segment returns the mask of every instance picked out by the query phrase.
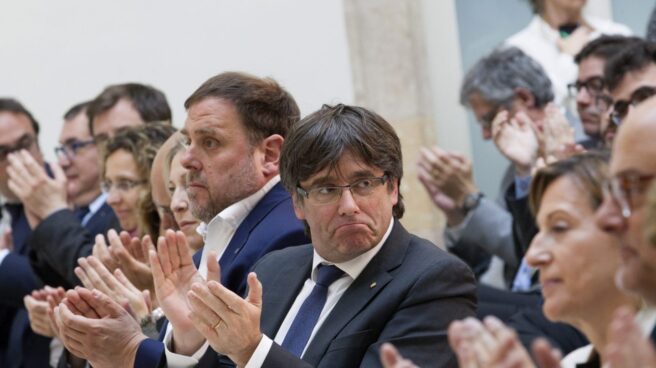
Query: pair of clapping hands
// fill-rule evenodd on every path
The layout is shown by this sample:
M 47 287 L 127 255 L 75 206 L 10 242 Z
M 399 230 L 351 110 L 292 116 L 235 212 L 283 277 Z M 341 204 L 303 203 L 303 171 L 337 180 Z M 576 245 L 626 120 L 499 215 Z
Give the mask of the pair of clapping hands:
M 494 317 L 486 317 L 483 322 L 470 318 L 452 323 L 448 329 L 449 342 L 457 357 L 459 368 L 555 368 L 560 367 L 561 354 L 542 338 L 536 339 L 532 346 L 533 361 L 513 330 Z M 634 313 L 628 308 L 622 307 L 616 312 L 615 317 L 609 328 L 609 340 L 605 348 L 605 358 L 604 367 L 612 368 L 629 367 L 651 368 L 656 367 L 656 352 L 652 343 L 644 336 L 636 322 Z M 390 344 L 384 344 L 379 355 L 384 368 L 418 368 L 410 360 L 406 359 Z
M 517 176 L 531 176 L 534 171 L 544 165 L 582 151 L 583 147 L 575 144 L 573 129 L 559 108 L 551 103 L 544 108 L 544 119 L 540 122 L 532 121 L 528 114 L 522 111 L 518 112 L 512 116 L 507 110 L 502 110 L 497 114 L 492 122 L 492 139 L 499 151 L 514 164 Z
M 254 274 L 249 274 L 248 281 L 250 291 L 247 298 L 243 299 L 221 285 L 219 278 L 220 272 L 216 254 L 210 252 L 208 258 L 208 281 L 201 277 L 193 263 L 190 250 L 183 233 L 169 230 L 164 237 L 159 237 L 157 249 L 145 240 L 141 242 L 141 255 L 149 260 L 154 288 L 158 303 L 174 328 L 174 344 L 178 352 L 195 352 L 206 339 L 215 350 L 228 356 L 236 362 L 245 364 L 262 337 L 259 324 L 261 305 L 261 285 Z M 142 311 L 150 308 L 140 288 L 130 284 L 129 276 L 125 277 L 124 260 L 119 261 L 123 271 L 115 270 L 113 275 L 100 260 L 108 254 L 112 255 L 117 237 L 124 247 L 130 241 L 134 247 L 136 241 L 115 234 L 108 237 L 111 245 L 106 249 L 99 240 L 93 256 L 81 261 L 76 273 L 87 287 L 66 291 L 49 289 L 38 292 L 26 298 L 26 304 L 31 312 L 46 311 L 48 319 L 31 318 L 34 327 L 41 333 L 49 333 L 60 338 L 68 350 L 76 356 L 87 360 L 95 367 L 129 366 L 133 364 L 140 341 L 148 338 L 142 333 L 135 311 Z M 35 302 L 43 302 L 44 298 L 48 306 L 34 307 Z M 139 251 L 131 251 L 123 249 L 135 258 Z

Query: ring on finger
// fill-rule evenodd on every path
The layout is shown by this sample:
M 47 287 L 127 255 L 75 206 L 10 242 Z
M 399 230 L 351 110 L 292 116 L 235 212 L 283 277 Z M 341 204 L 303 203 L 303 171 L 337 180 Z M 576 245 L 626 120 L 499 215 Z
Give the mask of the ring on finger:
M 222 319 L 219 319 L 212 327 L 213 330 L 215 330 L 220 326 L 223 321 Z

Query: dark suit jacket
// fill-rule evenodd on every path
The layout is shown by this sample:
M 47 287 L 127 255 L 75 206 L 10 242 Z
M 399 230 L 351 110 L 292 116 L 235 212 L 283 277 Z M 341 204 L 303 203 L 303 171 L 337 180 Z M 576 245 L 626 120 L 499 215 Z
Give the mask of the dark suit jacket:
M 303 224 L 295 217 L 291 198 L 279 182 L 255 206 L 237 229 L 228 246 L 220 259 L 222 283 L 231 290 L 240 295 L 245 295 L 247 274 L 258 260 L 269 252 L 287 247 L 308 243 Z M 147 339 L 140 344 L 135 361 L 135 367 L 154 367 L 165 365 L 164 343 L 153 339 Z M 201 360 L 199 367 L 215 367 L 218 362 L 218 355 L 209 348 Z M 202 251 L 198 251 L 194 256 L 194 262 L 198 267 Z
M 476 303 L 474 278 L 470 269 L 461 261 L 427 241 L 409 233 L 396 221 L 392 232 L 379 252 L 345 292 L 309 344 L 301 360 L 274 343 L 264 363 L 264 368 L 302 367 L 381 367 L 378 350 L 383 342 L 392 342 L 402 354 L 420 367 L 456 367 L 456 359 L 449 347 L 447 339 L 447 327 L 451 321 L 475 315 Z M 263 333 L 273 339 L 304 283 L 310 276 L 313 253 L 311 244 L 273 252 L 257 264 L 255 271 L 263 285 L 263 303 L 261 326 Z
M 6 347 L 7 353 L 4 362 L 0 361 L 2 367 L 47 367 L 49 363 L 50 348 L 49 347 L 50 339 L 36 334 L 30 328 L 28 315 L 23 304 L 23 297 L 43 286 L 39 272 L 32 267 L 28 258 L 28 254 L 34 251 L 35 246 L 40 246 L 34 242 L 37 229 L 48 233 L 41 235 L 40 240 L 51 242 L 50 247 L 56 248 L 65 246 L 66 237 L 61 237 L 61 232 L 72 233 L 76 231 L 90 233 L 92 237 L 98 232 L 107 232 L 106 224 L 109 218 L 116 219 L 112 210 L 105 204 L 90 219 L 86 226 L 82 226 L 77 218 L 68 210 L 62 210 L 45 219 L 33 232 L 25 234 L 25 242 L 8 255 L 0 265 L 0 284 L 0 303 L 5 307 L 13 308 L 15 312 L 10 317 L 2 321 L 2 325 L 9 324 L 8 330 L 9 334 Z M 42 225 L 52 220 L 53 216 L 58 217 L 64 212 L 72 214 L 68 222 L 43 230 Z M 49 271 L 43 271 L 47 277 Z
M 78 279 L 74 272 L 78 258 L 91 255 L 96 234 L 105 234 L 111 229 L 120 230 L 120 225 L 113 211 L 105 202 L 102 207 L 93 215 L 86 225 L 82 226 L 79 220 L 71 210 L 66 209 L 58 211 L 47 217 L 36 227 L 28 240 L 31 248 L 30 255 L 30 262 L 35 271 L 45 284 L 56 287 L 61 286 L 68 289 L 80 284 Z

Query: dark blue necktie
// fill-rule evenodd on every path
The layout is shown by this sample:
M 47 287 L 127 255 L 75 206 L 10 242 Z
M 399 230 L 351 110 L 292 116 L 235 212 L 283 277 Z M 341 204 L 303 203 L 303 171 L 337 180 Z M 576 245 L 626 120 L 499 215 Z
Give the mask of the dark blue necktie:
M 79 221 L 82 222 L 82 221 L 86 215 L 90 212 L 90 208 L 87 206 L 81 206 L 83 207 L 78 207 L 74 212 Z
M 298 357 L 300 357 L 319 318 L 321 312 L 326 302 L 328 287 L 345 273 L 334 265 L 319 265 L 317 269 L 317 281 L 310 294 L 303 303 L 292 323 L 281 346 Z

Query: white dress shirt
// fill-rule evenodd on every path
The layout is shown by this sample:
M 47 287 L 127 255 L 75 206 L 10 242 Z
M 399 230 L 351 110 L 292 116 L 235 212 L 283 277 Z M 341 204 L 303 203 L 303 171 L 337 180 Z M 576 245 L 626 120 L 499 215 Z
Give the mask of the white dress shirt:
M 229 206 L 218 214 L 207 224 L 203 223 L 198 227 L 197 231 L 203 236 L 204 242 L 199 270 L 200 275 L 205 279 L 207 276 L 207 252 L 212 251 L 217 252 L 219 261 L 239 226 L 257 204 L 280 180 L 280 176 L 278 175 L 268 181 L 261 189 L 250 196 Z M 175 353 L 170 350 L 173 334 L 173 326 L 168 322 L 164 339 L 167 362 L 167 366 L 174 368 L 192 367 L 196 365 L 207 349 L 209 345 L 207 341 L 191 356 L 187 356 Z
M 559 30 L 554 29 L 539 16 L 535 15 L 528 26 L 505 41 L 506 45 L 517 47 L 534 59 L 541 65 L 552 82 L 555 98 L 554 102 L 559 106 L 568 107 L 568 97 L 567 84 L 574 82 L 577 76 L 578 69 L 573 56 L 560 51 L 557 42 L 560 38 Z M 593 29 L 588 40 L 592 40 L 603 34 L 631 35 L 631 31 L 627 26 L 607 20 L 595 17 L 585 16 L 584 21 Z
M 375 247 L 353 259 L 346 262 L 333 264 L 346 274 L 329 286 L 327 294 L 326 302 L 314 327 L 306 345 L 303 350 L 302 356 L 317 332 L 345 292 L 380 250 L 391 232 L 394 222 L 392 218 L 386 232 L 379 243 Z M 332 264 L 320 256 L 315 250 L 313 256 L 312 269 L 310 277 L 305 282 L 277 332 L 274 340 L 265 335 L 263 335 L 256 349 L 244 368 L 258 368 L 262 366 L 274 342 L 281 345 L 284 340 L 287 333 L 306 298 L 310 295 L 316 283 L 317 271 L 317 267 L 321 264 L 328 265 Z

